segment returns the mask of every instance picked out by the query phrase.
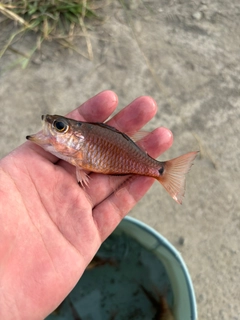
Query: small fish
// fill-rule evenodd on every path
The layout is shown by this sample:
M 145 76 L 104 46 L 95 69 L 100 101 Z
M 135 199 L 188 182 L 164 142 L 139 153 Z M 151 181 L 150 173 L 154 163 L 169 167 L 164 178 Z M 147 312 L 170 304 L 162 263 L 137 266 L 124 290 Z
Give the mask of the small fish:
M 174 318 L 170 308 L 165 297 L 159 293 L 157 294 L 157 298 L 155 298 L 153 294 L 142 286 L 141 284 L 140 286 L 141 288 L 154 307 L 157 311 L 153 320 L 174 320 Z
M 69 301 L 69 305 L 71 309 L 72 313 L 72 316 L 74 320 L 82 320 L 82 319 L 78 313 L 78 312 L 75 307 L 72 301 L 70 299 Z
M 177 202 L 181 204 L 184 195 L 185 187 L 185 175 L 189 170 L 198 152 L 191 152 L 174 159 L 163 162 L 158 161 L 151 157 L 143 150 L 127 135 L 104 123 L 93 123 L 78 121 L 57 115 L 42 115 L 43 128 L 40 132 L 26 137 L 29 140 L 39 145 L 47 151 L 58 157 L 70 163 L 76 167 L 77 180 L 83 185 L 88 185 L 88 174 L 83 170 L 105 174 L 114 175 L 139 175 L 152 177 L 158 180 L 172 197 Z
M 97 267 L 103 266 L 107 264 L 111 266 L 117 266 L 118 264 L 119 263 L 115 260 L 111 258 L 104 258 L 98 257 L 96 254 L 94 257 L 88 265 L 86 269 L 86 270 L 90 270 L 93 269 Z

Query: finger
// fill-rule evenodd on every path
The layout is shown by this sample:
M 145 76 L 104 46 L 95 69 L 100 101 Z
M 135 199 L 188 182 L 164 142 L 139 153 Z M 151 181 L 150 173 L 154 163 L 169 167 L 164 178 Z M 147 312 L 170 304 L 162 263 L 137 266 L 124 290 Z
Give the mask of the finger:
M 106 198 L 113 192 L 118 189 L 118 188 L 123 182 L 129 178 L 129 176 L 117 177 L 106 175 L 102 175 L 91 173 L 91 178 L 89 182 L 89 188 L 87 188 L 88 195 L 92 205 L 94 207 L 101 202 Z M 171 131 L 165 128 L 161 127 L 161 128 L 156 129 L 141 141 L 140 145 L 147 151 L 149 155 L 155 158 L 164 152 L 171 147 L 173 141 L 173 137 Z
M 106 120 L 112 113 L 116 109 L 118 102 L 117 96 L 114 92 L 110 91 L 103 91 L 90 99 L 74 110 L 67 115 L 69 117 L 77 120 L 88 121 L 95 121 L 102 122 Z M 37 145 L 29 141 L 25 141 L 27 142 L 21 147 L 23 152 L 25 148 L 31 149 L 32 153 L 37 153 L 48 161 L 55 163 L 59 160 L 58 158 L 46 151 Z
M 98 94 L 90 99 L 84 103 L 79 107 L 67 114 L 67 117 L 72 118 L 76 120 L 92 122 L 103 122 L 113 113 L 116 108 L 118 103 L 118 99 L 117 95 L 113 92 L 108 90 L 109 91 L 104 91 Z
M 143 96 L 136 99 L 107 122 L 110 125 L 116 128 L 120 131 L 127 133 L 131 133 L 133 134 L 143 127 L 144 125 L 154 117 L 157 111 L 157 107 L 156 103 L 153 98 L 147 96 Z

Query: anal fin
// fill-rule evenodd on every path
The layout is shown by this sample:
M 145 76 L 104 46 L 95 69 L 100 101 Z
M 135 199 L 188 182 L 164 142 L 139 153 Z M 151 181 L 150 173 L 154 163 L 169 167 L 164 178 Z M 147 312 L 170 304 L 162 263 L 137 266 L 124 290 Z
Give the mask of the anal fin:
M 84 170 L 79 167 L 76 167 L 76 177 L 79 184 L 80 182 L 80 184 L 83 188 L 89 184 L 89 179 L 90 179 L 88 174 Z

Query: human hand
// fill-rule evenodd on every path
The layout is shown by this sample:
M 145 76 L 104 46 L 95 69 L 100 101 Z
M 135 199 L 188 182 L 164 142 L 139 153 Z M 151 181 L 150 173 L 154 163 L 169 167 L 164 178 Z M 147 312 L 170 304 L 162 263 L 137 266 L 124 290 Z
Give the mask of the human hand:
M 0 161 L 0 319 L 42 319 L 55 309 L 73 288 L 102 243 L 112 232 L 123 218 L 141 198 L 154 182 L 153 178 L 135 176 L 130 179 L 126 177 L 117 177 L 91 173 L 88 188 L 82 189 L 76 182 L 75 167 L 64 161 L 57 158 L 31 142 L 27 141 Z M 155 115 L 157 107 L 153 99 L 149 97 L 139 97 L 107 122 L 123 132 L 135 133 Z M 104 122 L 114 111 L 118 103 L 116 95 L 110 91 L 104 91 L 86 102 L 67 116 L 77 120 Z M 152 157 L 156 157 L 167 150 L 172 145 L 172 135 L 170 131 L 164 128 L 158 128 L 145 138 L 141 145 Z M 117 189 L 120 184 L 121 188 Z

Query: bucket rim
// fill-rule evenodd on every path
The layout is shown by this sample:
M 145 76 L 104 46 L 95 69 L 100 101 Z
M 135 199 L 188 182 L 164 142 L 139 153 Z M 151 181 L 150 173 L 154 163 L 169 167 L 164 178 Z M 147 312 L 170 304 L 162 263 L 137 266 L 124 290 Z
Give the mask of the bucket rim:
M 179 251 L 163 236 L 153 228 L 147 224 L 137 219 L 130 216 L 126 216 L 125 218 L 124 216 L 123 222 L 127 222 L 128 223 L 133 224 L 141 229 L 155 237 L 161 246 L 164 246 L 174 257 L 178 262 L 183 272 L 183 273 L 186 283 L 188 291 L 189 300 L 191 313 L 191 318 L 192 320 L 196 320 L 197 318 L 197 307 L 194 289 L 193 286 L 189 271 Z

